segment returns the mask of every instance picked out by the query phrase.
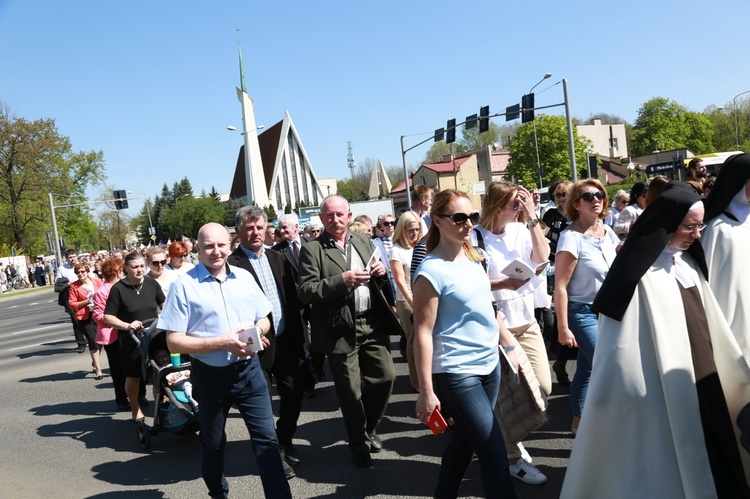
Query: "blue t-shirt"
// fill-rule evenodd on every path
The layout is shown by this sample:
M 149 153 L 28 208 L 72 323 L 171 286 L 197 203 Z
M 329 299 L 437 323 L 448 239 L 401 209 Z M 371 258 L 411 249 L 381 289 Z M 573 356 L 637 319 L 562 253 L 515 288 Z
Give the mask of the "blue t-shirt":
M 477 262 L 456 263 L 443 260 L 432 255 L 428 255 L 417 268 L 415 281 L 420 277 L 426 278 L 439 296 L 437 315 L 433 331 L 433 350 L 432 373 L 459 373 L 485 375 L 493 371 L 498 363 L 499 327 L 493 307 L 489 280 L 481 264 Z

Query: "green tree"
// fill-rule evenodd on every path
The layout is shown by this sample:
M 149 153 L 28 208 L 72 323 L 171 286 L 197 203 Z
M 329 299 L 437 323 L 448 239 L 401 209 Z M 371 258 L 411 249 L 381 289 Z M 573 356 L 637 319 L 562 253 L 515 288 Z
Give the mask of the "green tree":
M 231 199 L 221 204 L 221 205 L 225 212 L 224 226 L 225 225 L 229 227 L 234 227 L 234 218 L 237 211 L 242 207 L 246 206 L 246 202 L 234 199 Z
M 164 224 L 171 238 L 176 239 L 183 237 L 187 237 L 196 238 L 199 228 L 205 224 L 211 222 L 223 224 L 225 221 L 226 212 L 219 202 L 215 199 L 210 197 L 195 198 L 191 196 L 183 196 L 171 207 L 167 209 L 163 216 Z
M 536 132 L 540 162 L 543 172 L 543 185 L 547 185 L 555 179 L 572 179 L 571 164 L 568 143 L 567 123 L 564 117 L 555 115 L 542 115 L 536 115 Z M 519 125 L 516 134 L 509 145 L 511 156 L 508 171 L 515 179 L 521 180 L 525 187 L 539 186 L 539 177 L 533 127 L 532 122 Z M 579 136 L 574 126 L 573 131 L 578 178 L 585 178 L 586 164 L 586 151 L 591 149 L 592 145 L 587 138 Z
M 440 141 L 433 144 L 428 150 L 422 163 L 424 164 L 437 163 L 442 162 L 444 157 L 447 156 L 456 151 L 456 147 L 446 143 L 444 141 Z
M 179 182 L 175 182 L 173 186 L 172 193 L 172 198 L 175 203 L 182 198 L 187 196 L 191 197 L 194 196 L 193 190 L 190 182 L 186 176 Z
M 479 126 L 469 129 L 464 126 L 462 130 L 462 137 L 459 143 L 459 148 L 462 150 L 467 150 L 474 151 L 501 141 L 501 130 L 500 126 L 490 120 L 488 132 L 479 133 Z
M 54 119 L 42 119 L 30 121 L 12 115 L 9 108 L 0 102 L 0 214 L 0 242 L 14 247 L 28 254 L 45 253 L 46 239 L 44 233 L 51 230 L 51 216 L 49 208 L 48 193 L 52 193 L 56 205 L 85 203 L 85 190 L 89 186 L 105 179 L 103 152 L 74 152 L 69 138 L 58 134 Z M 91 239 L 91 214 L 87 207 L 56 209 L 56 215 L 61 237 L 75 243 Z
M 633 140 L 631 146 L 632 155 L 638 156 L 649 154 L 657 150 L 669 150 L 687 147 L 697 154 L 712 152 L 713 148 L 713 129 L 711 119 L 701 114 L 688 111 L 682 106 L 676 102 L 662 97 L 656 97 L 644 103 L 638 111 L 638 115 L 633 128 Z
M 366 187 L 362 186 L 362 184 L 353 179 L 346 180 L 337 180 L 337 193 L 342 196 L 350 202 L 364 201 L 369 200 L 368 192 Z
M 264 210 L 266 213 L 269 224 L 270 223 L 277 219 L 277 214 L 272 204 L 269 204 L 268 207 L 264 208 Z

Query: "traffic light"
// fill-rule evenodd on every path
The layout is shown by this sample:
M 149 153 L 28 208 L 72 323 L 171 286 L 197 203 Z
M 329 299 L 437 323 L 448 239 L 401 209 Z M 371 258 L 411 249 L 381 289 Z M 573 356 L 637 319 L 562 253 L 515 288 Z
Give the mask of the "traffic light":
M 435 130 L 434 138 L 434 142 L 436 142 L 443 141 L 445 137 L 445 130 L 444 128 L 440 128 Z
M 489 118 L 490 110 L 489 106 L 484 106 L 480 108 L 479 132 L 481 133 L 485 132 L 489 130 Z
M 520 105 L 518 104 L 514 104 L 514 105 L 506 107 L 506 121 L 511 121 L 519 118 L 520 114 Z
M 598 179 L 598 161 L 596 155 L 591 155 L 587 154 L 588 160 L 589 178 Z
M 466 118 L 466 129 L 470 129 L 476 127 L 477 125 L 478 114 L 474 114 L 467 117 Z
M 128 205 L 127 194 L 125 190 L 113 190 L 113 195 L 115 202 L 115 208 L 118 210 L 127 209 Z
M 522 111 L 522 123 L 526 123 L 534 120 L 534 93 L 530 93 L 522 97 L 522 105 L 521 103 Z
M 446 143 L 450 144 L 455 142 L 456 138 L 456 119 L 451 119 L 447 121 L 446 131 L 447 133 L 446 139 Z

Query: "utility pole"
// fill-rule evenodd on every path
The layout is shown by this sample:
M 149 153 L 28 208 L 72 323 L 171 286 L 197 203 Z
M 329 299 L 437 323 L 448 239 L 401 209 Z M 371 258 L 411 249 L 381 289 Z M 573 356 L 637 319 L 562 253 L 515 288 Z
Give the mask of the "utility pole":
M 352 180 L 354 177 L 354 170 L 356 167 L 355 159 L 354 159 L 352 142 L 348 140 L 347 144 L 348 148 L 347 161 L 347 165 L 350 170 Z

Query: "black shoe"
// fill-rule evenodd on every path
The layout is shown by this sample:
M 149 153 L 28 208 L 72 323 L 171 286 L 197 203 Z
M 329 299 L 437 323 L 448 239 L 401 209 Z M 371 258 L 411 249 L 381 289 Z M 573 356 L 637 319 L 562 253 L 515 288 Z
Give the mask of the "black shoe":
M 371 457 L 370 452 L 364 450 L 352 451 L 353 456 L 353 460 L 355 465 L 361 468 L 368 468 L 372 467 L 372 461 Z
M 375 431 L 371 432 L 373 433 L 368 433 L 368 437 L 370 441 L 370 453 L 378 453 L 383 449 L 383 445 L 382 441 Z
M 149 402 L 145 397 L 141 397 L 138 399 L 138 403 L 139 407 L 145 408 L 149 406 Z
M 287 462 L 282 459 L 282 464 L 284 471 L 285 476 L 287 480 L 289 480 L 297 476 L 295 472 L 292 468 Z
M 81 354 L 85 352 L 85 345 L 79 345 L 75 350 L 75 352 Z
M 292 443 L 286 444 L 280 444 L 281 453 L 283 458 L 289 465 L 294 466 L 300 464 L 300 458 L 298 453 L 296 449 Z
M 118 411 L 122 412 L 129 411 L 131 410 L 131 406 L 129 402 L 125 402 L 117 404 Z
M 558 383 L 564 386 L 572 385 L 566 370 L 566 361 L 556 360 L 553 364 L 552 368 L 556 375 Z

